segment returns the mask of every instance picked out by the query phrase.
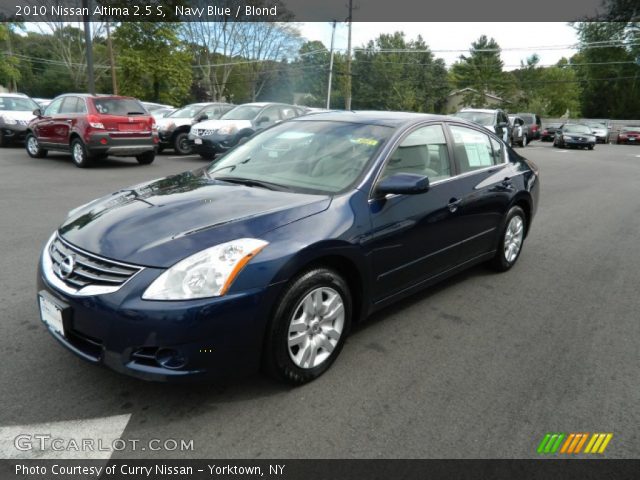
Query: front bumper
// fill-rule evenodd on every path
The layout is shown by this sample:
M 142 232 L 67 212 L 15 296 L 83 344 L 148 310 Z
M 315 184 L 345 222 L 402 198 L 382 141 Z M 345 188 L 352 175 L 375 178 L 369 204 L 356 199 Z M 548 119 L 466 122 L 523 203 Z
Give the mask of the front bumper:
M 140 299 L 144 290 L 164 269 L 145 268 L 131 278 L 116 292 L 102 295 L 84 296 L 71 295 L 54 287 L 46 278 L 54 273 L 46 271 L 41 257 L 38 273 L 38 292 L 63 308 L 64 336 L 50 328 L 50 332 L 59 343 L 83 359 L 141 379 L 159 381 L 181 381 L 215 379 L 245 375 L 259 370 L 264 334 L 273 299 L 277 298 L 279 286 L 275 286 L 212 298 L 186 301 L 150 301 Z M 185 362 L 178 368 L 167 368 L 160 361 L 167 352 L 173 352 Z
M 0 128 L 2 132 L 4 138 L 8 141 L 24 141 L 25 137 L 26 137 L 27 125 L 15 124 L 3 124 Z
M 236 145 L 237 141 L 235 136 L 229 135 L 212 134 L 212 135 L 204 137 L 197 136 L 189 132 L 188 140 L 189 138 L 189 144 L 193 147 L 193 151 L 200 154 L 213 155 L 224 152 Z
M 157 150 L 159 140 L 157 134 L 153 133 L 146 135 L 139 135 L 115 134 L 110 132 L 106 133 L 92 133 L 86 141 L 87 148 L 90 154 L 121 156 L 134 156 Z

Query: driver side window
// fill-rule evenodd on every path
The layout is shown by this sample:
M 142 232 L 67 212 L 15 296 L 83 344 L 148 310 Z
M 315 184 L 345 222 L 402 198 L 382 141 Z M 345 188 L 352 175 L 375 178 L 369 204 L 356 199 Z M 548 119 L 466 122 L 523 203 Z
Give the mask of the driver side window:
M 50 103 L 47 107 L 44 113 L 47 116 L 55 115 L 58 114 L 62 103 L 65 98 L 65 97 L 54 100 L 51 104 Z
M 438 124 L 419 128 L 408 135 L 388 158 L 387 163 L 380 179 L 399 173 L 409 173 L 427 176 L 431 182 L 450 177 L 451 173 L 448 149 L 442 126 Z

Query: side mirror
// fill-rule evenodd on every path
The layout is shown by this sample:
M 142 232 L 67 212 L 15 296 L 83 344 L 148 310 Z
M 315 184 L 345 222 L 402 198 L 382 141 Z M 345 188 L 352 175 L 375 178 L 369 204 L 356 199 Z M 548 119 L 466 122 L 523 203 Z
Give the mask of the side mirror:
M 196 123 L 201 122 L 209 119 L 207 114 L 202 114 L 195 118 L 195 121 Z
M 421 194 L 427 192 L 429 188 L 429 180 L 427 176 L 407 173 L 397 173 L 383 179 L 376 187 L 376 193 L 382 196 L 389 194 L 401 194 L 410 195 Z
M 33 110 L 32 114 L 37 117 L 41 117 L 42 116 L 42 112 L 40 108 L 35 108 L 37 109 Z

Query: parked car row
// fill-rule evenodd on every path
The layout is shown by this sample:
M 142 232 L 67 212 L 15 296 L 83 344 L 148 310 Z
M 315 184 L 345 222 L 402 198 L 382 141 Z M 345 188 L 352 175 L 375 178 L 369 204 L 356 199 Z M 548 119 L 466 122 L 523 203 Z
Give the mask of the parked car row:
M 483 126 L 500 137 L 508 146 L 517 145 L 524 147 L 533 140 L 540 138 L 541 126 L 541 119 L 536 113 L 519 113 L 508 115 L 501 109 L 481 109 L 465 108 L 454 114 L 455 117 L 462 118 L 474 122 Z

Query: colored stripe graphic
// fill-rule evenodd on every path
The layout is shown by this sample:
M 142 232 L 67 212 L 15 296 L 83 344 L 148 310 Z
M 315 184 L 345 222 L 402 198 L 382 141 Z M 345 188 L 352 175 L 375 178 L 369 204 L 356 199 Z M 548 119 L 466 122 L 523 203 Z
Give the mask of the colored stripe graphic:
M 594 454 L 603 454 L 614 435 L 611 433 L 567 433 L 569 434 L 561 433 L 551 432 L 545 434 L 537 449 L 538 454 L 552 454 L 556 453 L 567 454 L 577 454 L 581 453 Z
M 565 433 L 547 433 L 542 440 L 538 447 L 537 452 L 541 454 L 551 454 L 556 453 L 561 443 L 565 436 Z

